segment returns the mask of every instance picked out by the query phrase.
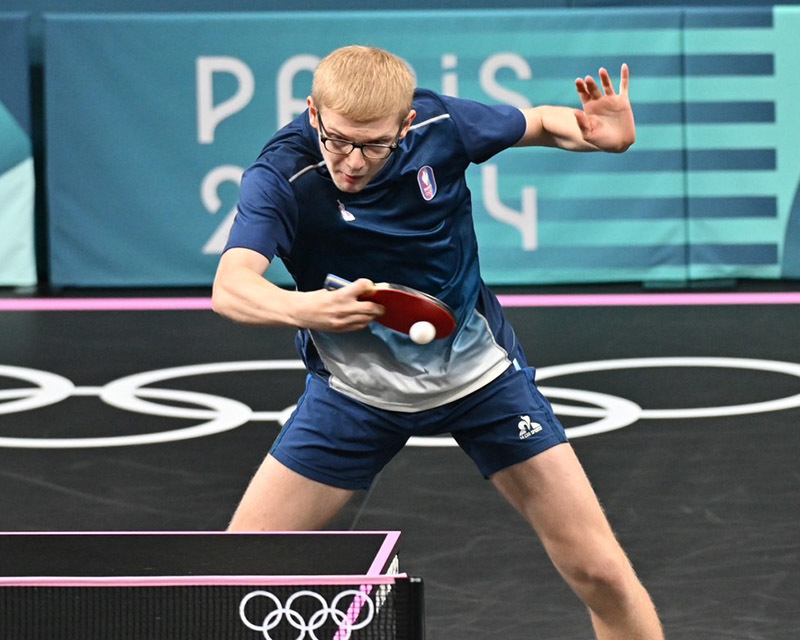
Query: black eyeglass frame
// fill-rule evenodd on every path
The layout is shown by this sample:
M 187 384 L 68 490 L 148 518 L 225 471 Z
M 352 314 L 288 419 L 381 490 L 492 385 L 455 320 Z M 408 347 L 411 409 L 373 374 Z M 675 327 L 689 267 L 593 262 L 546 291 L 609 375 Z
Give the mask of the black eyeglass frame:
M 391 144 L 369 143 L 361 143 L 330 137 L 325 134 L 325 128 L 321 117 L 321 113 L 318 109 L 317 116 L 319 124 L 319 137 L 322 144 L 327 151 L 336 155 L 349 156 L 357 147 L 365 158 L 373 160 L 381 160 L 389 158 L 398 147 L 400 134 L 402 130 L 404 122 L 401 124 L 395 137 L 395 141 Z M 328 147 L 327 142 L 329 141 L 345 145 L 349 145 L 349 150 L 345 152 L 334 150 Z M 369 148 L 373 149 L 377 148 L 385 151 L 385 155 L 375 156 L 364 151 Z

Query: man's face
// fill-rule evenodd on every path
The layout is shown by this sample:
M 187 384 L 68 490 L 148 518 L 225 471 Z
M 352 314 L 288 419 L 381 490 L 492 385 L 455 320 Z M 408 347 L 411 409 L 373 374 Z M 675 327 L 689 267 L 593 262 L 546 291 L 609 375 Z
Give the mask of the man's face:
M 389 116 L 366 123 L 358 122 L 329 109 L 323 109 L 321 115 L 309 98 L 309 112 L 311 125 L 323 136 L 330 139 L 337 146 L 342 146 L 333 141 L 345 141 L 360 144 L 391 145 L 405 137 L 415 114 L 413 110 L 401 124 L 396 116 Z M 384 158 L 372 158 L 366 157 L 363 149 L 354 147 L 348 155 L 342 155 L 328 151 L 320 140 L 320 149 L 330 174 L 337 188 L 346 193 L 357 193 L 364 189 L 383 168 L 391 155 Z M 374 155 L 368 148 L 367 155 Z M 329 142 L 329 146 L 335 146 Z M 380 151 L 379 147 L 374 149 Z

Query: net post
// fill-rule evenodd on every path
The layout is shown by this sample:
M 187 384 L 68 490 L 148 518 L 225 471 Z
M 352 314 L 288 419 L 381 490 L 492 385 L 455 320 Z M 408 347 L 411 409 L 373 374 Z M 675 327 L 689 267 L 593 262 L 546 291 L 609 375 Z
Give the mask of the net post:
M 422 577 L 416 577 L 410 576 L 406 582 L 407 590 L 407 614 L 406 619 L 407 623 L 405 627 L 402 631 L 398 629 L 397 640 L 425 640 L 425 616 L 424 583 Z

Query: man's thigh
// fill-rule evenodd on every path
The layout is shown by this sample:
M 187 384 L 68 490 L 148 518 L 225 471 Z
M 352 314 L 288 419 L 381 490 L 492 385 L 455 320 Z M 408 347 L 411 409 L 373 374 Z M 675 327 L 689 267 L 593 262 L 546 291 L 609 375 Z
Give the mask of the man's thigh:
M 274 458 L 268 455 L 251 481 L 228 527 L 228 531 L 293 531 L 321 529 L 335 516 L 353 495 L 353 491 L 332 487 L 307 478 L 286 467 Z
M 579 562 L 594 555 L 600 557 L 607 553 L 614 555 L 622 552 L 591 485 L 571 446 L 566 443 L 551 448 L 527 460 L 497 472 L 490 478 L 494 485 L 526 519 L 536 531 L 554 562 L 566 562 L 567 557 Z

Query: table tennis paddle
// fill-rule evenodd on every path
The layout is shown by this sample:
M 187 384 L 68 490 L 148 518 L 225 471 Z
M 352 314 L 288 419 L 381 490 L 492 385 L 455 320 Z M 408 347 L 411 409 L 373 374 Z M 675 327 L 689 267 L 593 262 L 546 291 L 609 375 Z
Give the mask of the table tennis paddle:
M 430 295 L 407 286 L 382 282 L 376 283 L 373 289 L 359 296 L 360 300 L 375 302 L 384 306 L 385 312 L 382 316 L 376 317 L 375 321 L 391 329 L 408 334 L 412 326 L 420 322 L 429 322 L 435 329 L 435 339 L 445 338 L 453 332 L 457 324 L 455 314 L 447 304 Z M 325 288 L 330 290 L 339 289 L 352 283 L 348 280 L 329 273 L 324 282 Z

